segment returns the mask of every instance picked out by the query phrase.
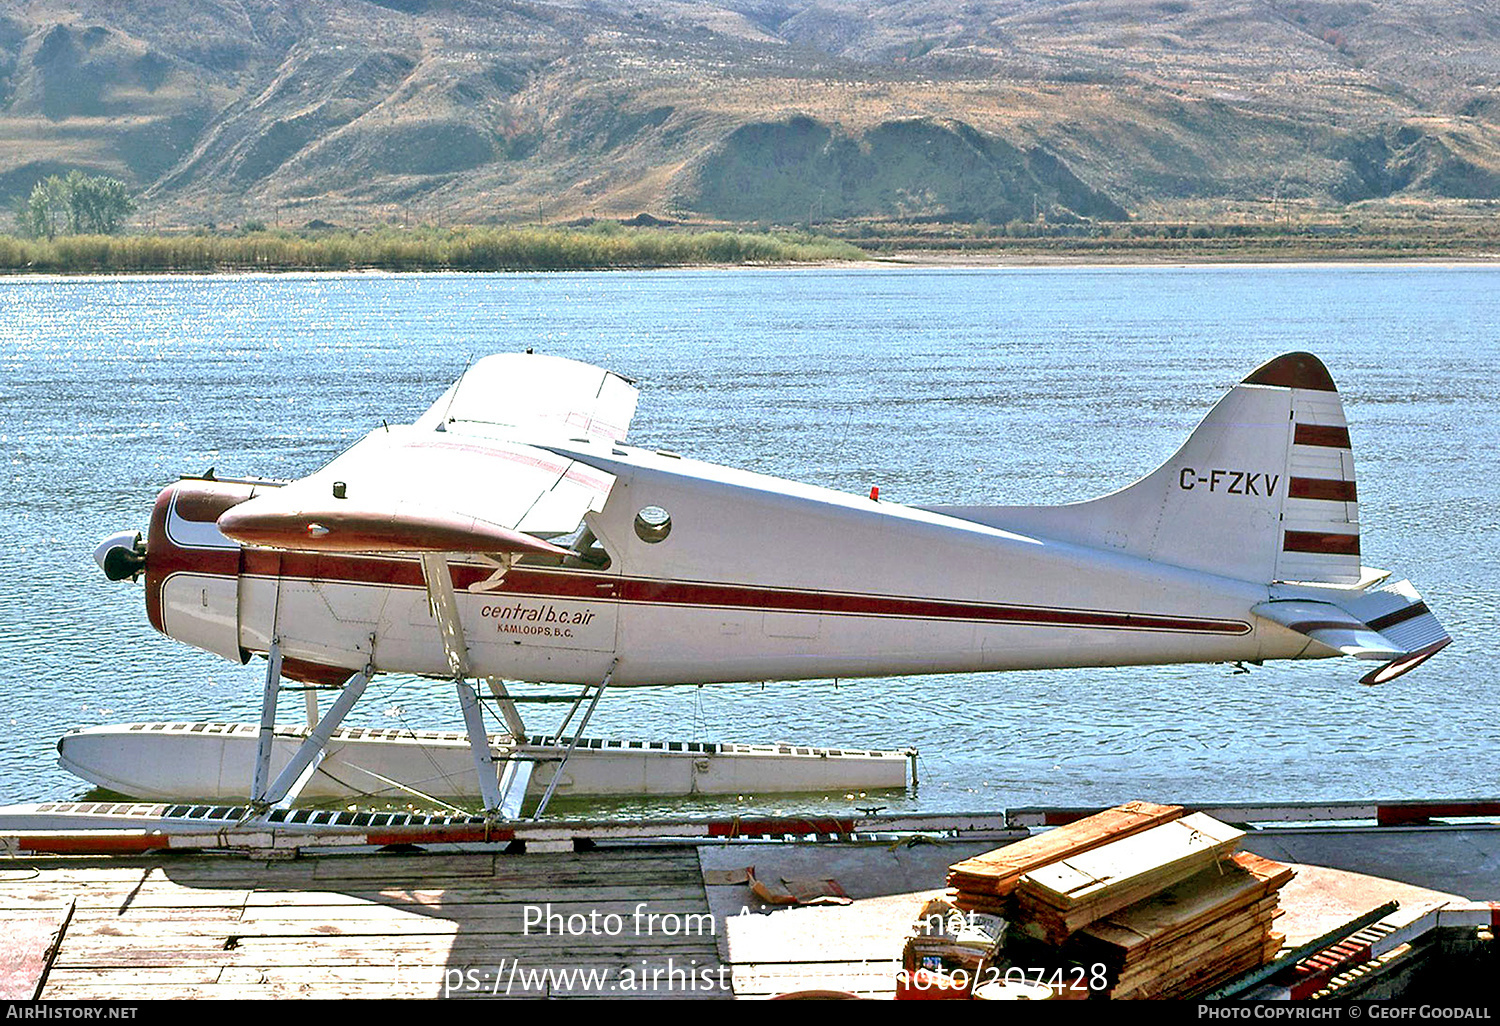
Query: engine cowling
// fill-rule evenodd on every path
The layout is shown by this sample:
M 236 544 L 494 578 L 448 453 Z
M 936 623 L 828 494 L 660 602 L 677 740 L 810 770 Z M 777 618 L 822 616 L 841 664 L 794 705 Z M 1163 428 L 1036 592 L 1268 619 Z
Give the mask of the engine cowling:
M 94 557 L 111 581 L 145 579 L 145 602 L 148 620 L 157 631 L 175 640 L 244 664 L 255 654 L 264 654 L 270 642 L 270 626 L 284 586 L 280 551 L 241 544 L 221 533 L 216 523 L 222 514 L 269 488 L 283 487 L 280 481 L 221 481 L 209 477 L 184 479 L 162 490 L 155 501 L 146 538 L 134 532 L 121 532 L 103 540 Z M 371 659 L 362 625 L 357 640 L 348 640 L 347 651 L 332 650 L 320 633 L 330 626 L 326 621 L 314 619 L 312 643 L 306 636 L 293 639 L 281 662 L 282 677 L 307 683 L 333 685 L 344 683 L 354 669 Z M 246 590 L 259 584 L 259 615 Z M 324 602 L 319 612 L 331 612 Z
M 243 664 L 250 657 L 240 644 L 240 576 L 243 556 L 240 544 L 224 536 L 215 525 L 220 514 L 253 496 L 254 485 L 187 478 L 163 489 L 155 502 L 146 539 L 145 584 L 147 616 L 153 627 L 164 635 Z

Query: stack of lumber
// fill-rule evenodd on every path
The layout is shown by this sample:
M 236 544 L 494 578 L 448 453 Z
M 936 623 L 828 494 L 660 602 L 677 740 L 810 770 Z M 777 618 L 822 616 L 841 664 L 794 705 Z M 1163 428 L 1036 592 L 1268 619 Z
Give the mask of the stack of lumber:
M 951 897 L 954 905 L 966 910 L 1008 915 L 1012 912 L 1011 898 L 1023 875 L 1064 858 L 1085 852 L 1182 817 L 1186 811 L 1180 806 L 1157 805 L 1149 802 L 1134 801 L 955 864 L 950 867 L 947 882 L 953 890 Z
M 1182 807 L 1133 802 L 952 866 L 948 877 L 955 906 L 1008 916 L 1016 950 L 1027 940 L 1034 946 L 1021 959 L 1033 963 L 1040 953 L 1055 965 L 1105 967 L 1110 996 L 1177 998 L 1201 993 L 1272 958 L 1284 939 L 1270 930 L 1278 911 L 1277 891 L 1293 877 L 1289 868 L 1236 849 L 1244 833 L 1202 814 L 1185 815 Z
M 1060 946 L 1079 930 L 1113 913 L 1147 899 L 1206 868 L 1214 867 L 1237 846 L 1244 833 L 1200 813 L 1174 820 L 1024 873 L 1015 889 L 1016 922 L 1026 934 Z
M 1278 913 L 1278 891 L 1294 876 L 1290 868 L 1247 852 L 1235 852 L 1220 866 L 1212 866 L 1146 900 L 1105 917 L 1081 931 L 1069 947 L 1082 962 L 1103 961 L 1113 982 L 1112 998 L 1179 998 L 1198 994 L 1272 959 L 1285 938 L 1270 929 Z

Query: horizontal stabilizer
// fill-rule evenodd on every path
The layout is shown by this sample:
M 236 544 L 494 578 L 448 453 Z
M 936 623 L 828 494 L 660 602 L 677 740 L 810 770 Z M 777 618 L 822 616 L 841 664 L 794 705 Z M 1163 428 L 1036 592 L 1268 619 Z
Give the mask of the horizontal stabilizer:
M 1327 592 L 1328 598 L 1290 595 L 1253 606 L 1255 614 L 1294 630 L 1329 648 L 1356 658 L 1381 661 L 1383 665 L 1360 680 L 1367 684 L 1383 683 L 1409 671 L 1448 645 L 1452 639 L 1409 582 L 1404 580 L 1347 592 Z
M 1330 603 L 1315 601 L 1281 600 L 1262 603 L 1251 608 L 1255 613 L 1305 635 L 1328 647 L 1355 658 L 1389 661 L 1406 654 L 1404 650 L 1363 622 Z
M 1449 635 L 1409 581 L 1401 580 L 1353 594 L 1339 601 L 1343 607 L 1396 644 L 1406 653 L 1412 653 L 1449 640 Z

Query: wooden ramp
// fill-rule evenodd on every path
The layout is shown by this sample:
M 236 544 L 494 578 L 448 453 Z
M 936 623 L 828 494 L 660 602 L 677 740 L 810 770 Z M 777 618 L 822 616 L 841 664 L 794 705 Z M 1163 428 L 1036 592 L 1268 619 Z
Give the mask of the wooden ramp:
M 7 908 L 0 910 L 4 928 L 0 936 L 0 1000 L 33 1000 L 40 992 L 58 941 L 65 929 L 72 912 L 71 903 L 65 903 L 57 907 Z
M 58 909 L 75 902 L 41 991 L 44 999 L 514 997 L 728 997 L 727 973 L 721 970 L 697 856 L 692 848 L 634 848 L 581 854 L 342 855 L 280 861 L 189 855 L 133 859 L 89 857 L 9 860 L 0 881 L 0 926 L 8 935 L 44 919 L 55 924 Z

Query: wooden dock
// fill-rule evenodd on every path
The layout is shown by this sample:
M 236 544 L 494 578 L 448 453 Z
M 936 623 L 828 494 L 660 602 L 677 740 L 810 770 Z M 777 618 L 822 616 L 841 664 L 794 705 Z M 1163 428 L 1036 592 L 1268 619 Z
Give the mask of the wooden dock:
M 33 974 L 13 983 L 10 997 L 57 999 L 301 998 L 682 996 L 729 997 L 728 974 L 718 958 L 697 852 L 686 847 L 569 854 L 347 855 L 276 861 L 194 855 L 123 859 L 84 857 L 16 859 L 0 863 L 0 916 L 6 932 L 0 958 Z M 71 906 L 71 913 L 49 965 L 39 959 Z
M 842 990 L 872 997 L 892 997 L 904 937 L 925 900 L 941 893 L 947 864 L 993 846 L 993 840 L 950 840 L 915 844 L 762 842 L 625 846 L 578 853 L 322 854 L 276 859 L 190 853 L 137 856 L 25 856 L 0 860 L 0 962 L 16 965 L 6 997 L 78 1000 L 245 998 L 765 997 L 806 990 Z M 753 866 L 763 880 L 837 878 L 854 901 L 844 906 L 769 908 L 757 902 L 746 884 L 724 882 L 725 871 Z
M 899 840 L 775 840 L 615 841 L 589 851 L 505 853 L 497 843 L 458 851 L 256 852 L 209 854 L 189 850 L 116 856 L 23 854 L 0 859 L 0 998 L 84 1000 L 227 998 L 765 997 L 816 988 L 890 997 L 903 942 L 926 899 L 943 893 L 948 867 L 997 846 L 983 838 L 914 836 Z M 1388 900 L 1413 914 L 1455 902 L 1500 900 L 1500 825 L 1436 826 L 1306 827 L 1252 831 L 1243 847 L 1298 866 L 1281 897 L 1287 915 L 1276 923 L 1290 947 L 1304 943 Z M 767 909 L 738 881 L 749 866 L 760 880 L 836 880 L 851 904 Z M 1500 926 L 1500 903 L 1478 910 L 1484 921 Z

